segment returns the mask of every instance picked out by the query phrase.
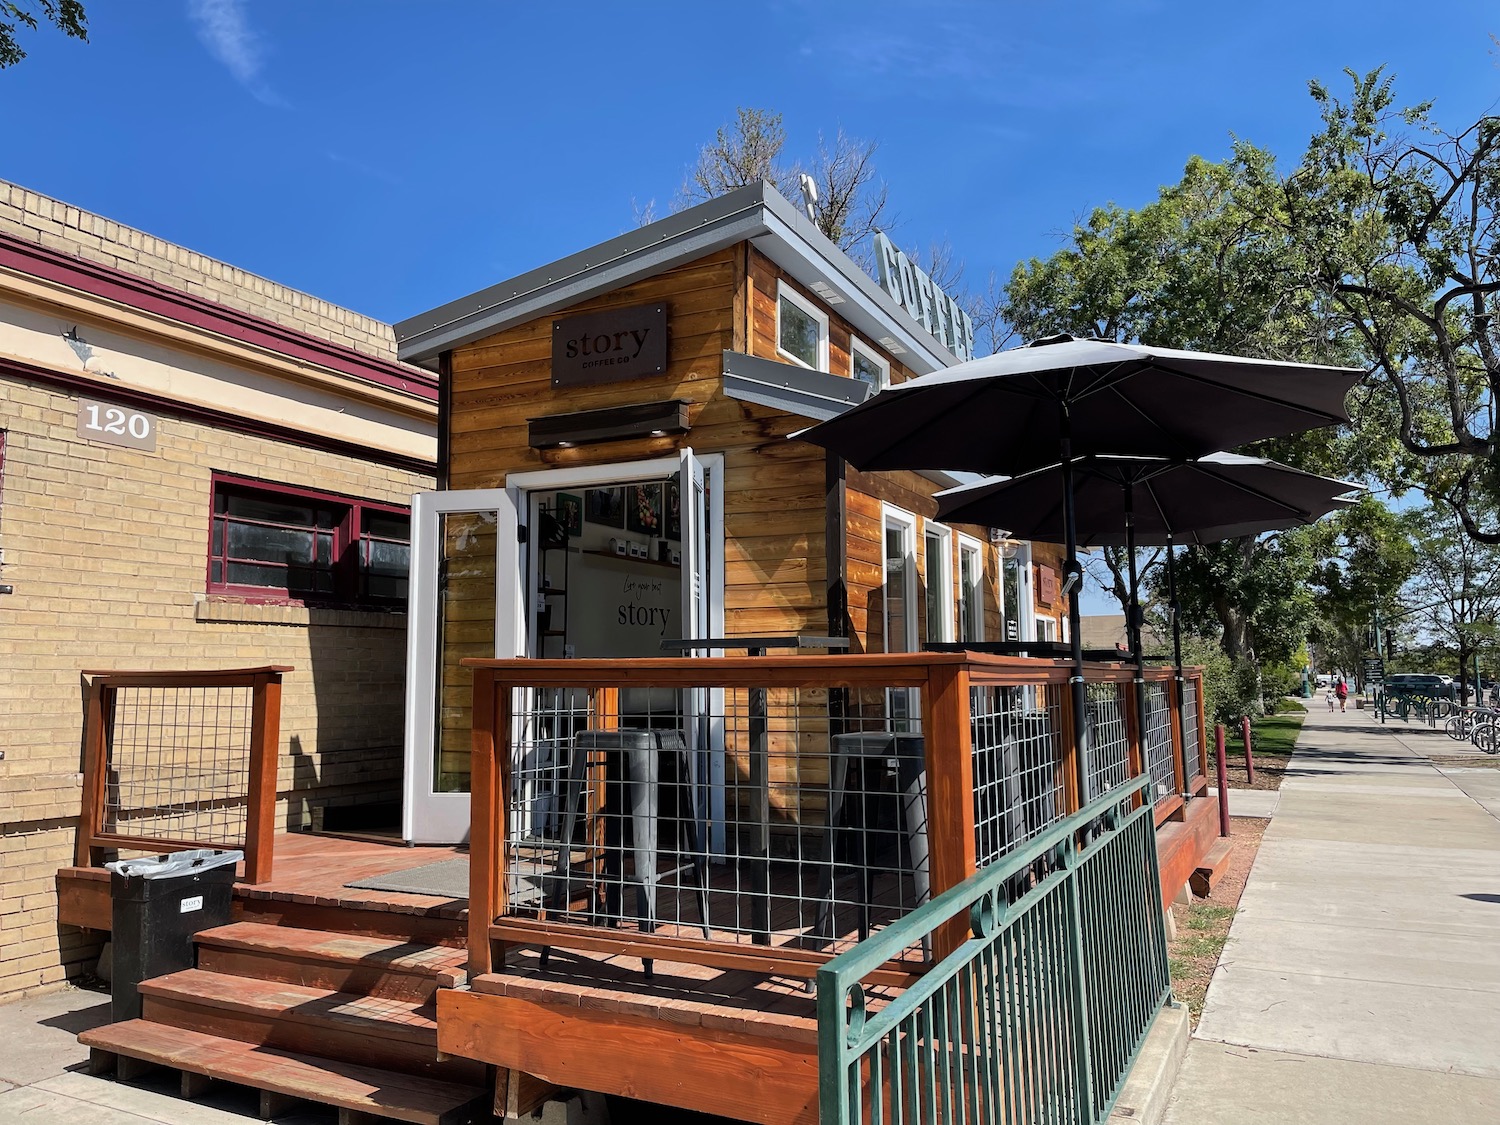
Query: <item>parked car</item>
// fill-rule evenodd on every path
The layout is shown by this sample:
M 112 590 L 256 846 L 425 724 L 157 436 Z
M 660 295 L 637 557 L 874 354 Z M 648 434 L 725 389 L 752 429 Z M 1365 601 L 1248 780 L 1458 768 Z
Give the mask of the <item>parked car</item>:
M 1386 691 L 1414 695 L 1422 695 L 1432 698 L 1455 698 L 1455 689 L 1451 681 L 1444 683 L 1444 677 L 1434 674 L 1398 673 L 1385 676 L 1384 687 Z

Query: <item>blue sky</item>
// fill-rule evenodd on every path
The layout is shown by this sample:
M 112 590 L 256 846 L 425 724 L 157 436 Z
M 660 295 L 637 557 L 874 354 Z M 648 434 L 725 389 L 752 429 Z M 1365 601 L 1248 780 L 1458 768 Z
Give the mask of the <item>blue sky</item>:
M 1500 11 L 1492 1 L 1454 0 L 1424 8 L 1388 0 L 1314 0 L 1310 3 L 1008 2 L 553 3 L 351 0 L 91 0 L 88 45 L 45 32 L 26 35 L 27 60 L 0 75 L 0 175 L 373 316 L 397 320 L 610 237 L 634 225 L 633 203 L 667 209 L 698 149 L 743 104 L 783 113 L 790 157 L 813 152 L 820 129 L 879 142 L 878 163 L 900 222 L 889 233 L 903 247 L 948 240 L 975 288 L 1028 256 L 1049 254 L 1077 218 L 1107 200 L 1138 207 L 1178 176 L 1190 154 L 1222 159 L 1237 136 L 1293 159 L 1317 124 L 1308 78 L 1344 88 L 1343 68 L 1389 67 L 1402 100 L 1436 99 L 1438 120 L 1453 125 L 1495 110 L 1500 94 Z

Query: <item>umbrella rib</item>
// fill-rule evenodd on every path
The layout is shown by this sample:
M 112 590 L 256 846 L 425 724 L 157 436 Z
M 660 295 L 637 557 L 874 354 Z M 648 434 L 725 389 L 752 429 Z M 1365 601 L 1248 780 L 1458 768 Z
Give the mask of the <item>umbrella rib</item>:
M 1254 496 L 1266 502 L 1306 521 L 1312 521 L 1311 510 L 1299 507 L 1295 504 L 1278 498 L 1244 482 L 1235 480 L 1210 468 L 1203 462 L 1195 462 L 1195 468 L 1204 474 L 1247 494 Z
M 1099 389 L 1112 392 L 1117 399 L 1158 432 L 1164 441 L 1180 452 L 1184 447 L 1179 437 L 1166 427 L 1158 422 L 1123 392 L 1122 385 L 1128 380 L 1128 376 Z
M 875 464 L 893 450 L 898 449 L 913 433 L 927 426 L 937 424 L 943 416 L 951 414 L 962 406 L 971 406 L 995 389 L 993 383 L 979 383 L 955 403 L 942 404 L 935 414 L 929 414 L 917 425 L 907 427 L 901 435 L 884 444 L 869 457 L 861 458 L 862 463 Z M 882 393 L 888 396 L 885 406 L 886 410 L 911 409 L 908 395 L 902 396 L 899 386 Z M 881 409 L 875 405 L 881 400 L 878 394 L 862 406 L 837 417 L 841 419 L 854 420 L 855 411 L 864 410 L 866 420 Z M 1033 392 L 1019 387 L 1020 393 L 1039 400 L 1056 400 L 1057 396 L 1033 377 L 1037 389 Z M 949 468 L 952 466 L 928 466 L 935 468 Z
M 1174 522 L 1168 515 L 1159 498 L 1156 490 L 1152 483 L 1152 477 L 1156 474 L 1149 474 L 1140 482 L 1150 502 L 1157 512 L 1168 535 L 1174 534 Z
M 1268 404 L 1289 409 L 1323 419 L 1325 424 L 1346 424 L 1349 420 L 1346 414 L 1336 414 L 1273 395 L 1235 384 L 1227 384 L 1222 381 L 1195 374 L 1164 364 L 1153 364 L 1160 370 L 1190 381 L 1211 386 Z

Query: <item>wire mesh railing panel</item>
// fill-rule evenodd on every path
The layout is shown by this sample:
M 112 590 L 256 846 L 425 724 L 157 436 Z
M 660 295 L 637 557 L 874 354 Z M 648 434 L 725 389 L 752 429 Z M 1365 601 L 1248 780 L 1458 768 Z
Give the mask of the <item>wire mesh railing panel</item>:
M 1176 792 L 1176 776 L 1169 691 L 1166 682 L 1149 682 L 1144 685 L 1145 713 L 1142 724 L 1143 746 L 1147 767 L 1152 780 L 1152 798 L 1154 803 Z
M 1078 879 L 1083 955 L 1089 1004 L 1089 1040 L 1094 1120 L 1102 1119 L 1112 1105 L 1157 1011 L 1169 999 L 1170 985 L 1155 846 L 1155 827 L 1148 807 L 1126 821 L 1124 826 L 1092 847 L 1079 864 Z
M 243 847 L 246 839 L 251 742 L 253 726 L 253 690 L 249 687 L 148 687 L 116 686 L 106 736 L 101 831 L 137 840 L 146 851 L 153 841 L 192 842 L 204 846 Z
M 622 927 L 663 936 L 836 951 L 909 912 L 929 897 L 926 749 L 920 729 L 921 693 L 916 687 L 620 687 L 512 689 L 505 849 L 507 913 L 587 926 Z
M 1184 679 L 1182 690 L 1183 699 L 1182 708 L 1183 741 L 1185 764 L 1185 776 L 1191 780 L 1203 774 L 1200 750 L 1202 737 L 1199 720 L 1199 681 L 1195 679 Z
M 1085 721 L 1089 731 L 1087 754 L 1084 764 L 1086 794 L 1090 800 L 1126 781 L 1129 774 L 1129 747 L 1126 692 L 1132 690 L 1131 685 L 1121 682 L 1093 682 L 1086 685 Z
M 1026 687 L 975 685 L 970 690 L 974 799 L 977 867 L 987 866 L 1052 825 L 1064 812 L 1060 714 L 1064 693 L 1059 685 Z

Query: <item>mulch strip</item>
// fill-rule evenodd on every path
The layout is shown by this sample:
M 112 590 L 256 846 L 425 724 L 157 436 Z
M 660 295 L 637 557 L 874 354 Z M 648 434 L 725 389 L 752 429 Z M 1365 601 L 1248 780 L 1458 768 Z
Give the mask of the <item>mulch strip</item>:
M 1231 837 L 1235 842 L 1227 868 L 1208 897 L 1188 904 L 1173 904 L 1172 909 L 1177 925 L 1177 933 L 1168 948 L 1174 997 L 1188 1006 L 1193 1025 L 1198 1023 L 1209 984 L 1227 939 L 1234 915 L 1264 833 L 1271 821 L 1261 818 L 1231 817 Z M 1261 769 L 1257 756 L 1257 775 Z

